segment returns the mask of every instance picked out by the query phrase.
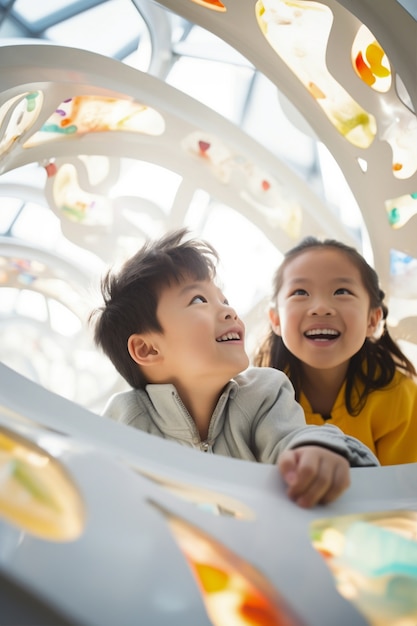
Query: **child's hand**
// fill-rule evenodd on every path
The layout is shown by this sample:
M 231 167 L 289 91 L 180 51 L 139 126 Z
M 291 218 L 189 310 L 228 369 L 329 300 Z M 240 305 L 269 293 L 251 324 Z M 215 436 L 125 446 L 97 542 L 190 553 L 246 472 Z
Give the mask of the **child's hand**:
M 317 504 L 326 504 L 331 502 L 341 495 L 350 485 L 350 466 L 348 461 L 342 456 L 326 448 L 312 445 L 313 446 L 304 446 L 291 450 L 287 450 L 278 458 L 278 468 L 288 487 L 288 495 L 295 503 L 304 508 L 309 508 Z

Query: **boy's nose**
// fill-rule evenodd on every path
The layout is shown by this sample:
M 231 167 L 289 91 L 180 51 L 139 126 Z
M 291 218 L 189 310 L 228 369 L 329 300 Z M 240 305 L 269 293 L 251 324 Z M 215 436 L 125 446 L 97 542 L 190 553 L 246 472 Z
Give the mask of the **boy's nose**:
M 225 305 L 225 308 L 222 313 L 223 313 L 225 319 L 232 319 L 236 320 L 238 317 L 238 316 L 234 308 L 229 305 Z

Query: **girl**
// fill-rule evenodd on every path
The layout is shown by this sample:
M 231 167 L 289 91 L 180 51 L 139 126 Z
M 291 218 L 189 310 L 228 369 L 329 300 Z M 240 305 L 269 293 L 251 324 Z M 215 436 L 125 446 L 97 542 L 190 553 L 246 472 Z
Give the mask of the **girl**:
M 377 274 L 354 248 L 334 240 L 319 241 L 313 237 L 307 237 L 298 245 L 287 252 L 274 278 L 273 303 L 269 312 L 271 330 L 255 356 L 254 365 L 272 367 L 286 372 L 294 386 L 296 398 L 304 409 L 307 423 L 321 425 L 328 423 L 336 425 L 346 433 L 359 439 L 375 453 L 382 465 L 417 462 L 417 398 L 416 369 L 389 334 L 386 324 L 388 310 L 384 302 L 384 293 L 380 288 Z

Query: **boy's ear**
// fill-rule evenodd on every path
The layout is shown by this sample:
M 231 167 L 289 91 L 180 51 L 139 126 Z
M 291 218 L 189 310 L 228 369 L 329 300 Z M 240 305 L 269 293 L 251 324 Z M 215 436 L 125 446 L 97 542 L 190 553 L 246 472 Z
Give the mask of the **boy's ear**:
M 158 350 L 155 346 L 151 336 L 146 334 L 134 334 L 129 337 L 127 345 L 130 356 L 136 363 L 142 366 L 153 365 L 161 358 Z
M 280 336 L 281 332 L 280 325 L 280 319 L 277 311 L 275 308 L 271 307 L 269 310 L 269 318 L 272 330 L 276 335 Z
M 367 338 L 373 336 L 379 328 L 383 315 L 382 307 L 378 307 L 370 310 L 368 321 Z

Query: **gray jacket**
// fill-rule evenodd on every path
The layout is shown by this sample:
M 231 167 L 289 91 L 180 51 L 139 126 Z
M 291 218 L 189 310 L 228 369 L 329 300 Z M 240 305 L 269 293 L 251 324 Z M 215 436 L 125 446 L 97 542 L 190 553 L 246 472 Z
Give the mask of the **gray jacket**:
M 110 399 L 104 411 L 105 416 L 147 432 L 181 444 L 217 454 L 257 462 L 275 464 L 282 451 L 304 445 L 317 445 L 332 449 L 346 457 L 352 467 L 380 465 L 371 451 L 357 439 L 346 435 L 337 427 L 329 425 L 320 426 L 306 425 L 302 408 L 295 400 L 293 388 L 287 376 L 275 369 L 253 367 L 238 375 L 227 384 L 218 401 L 210 422 L 207 440 L 201 441 L 196 425 L 181 400 L 174 386 L 170 384 L 148 384 L 145 390 L 134 389 L 116 394 Z

